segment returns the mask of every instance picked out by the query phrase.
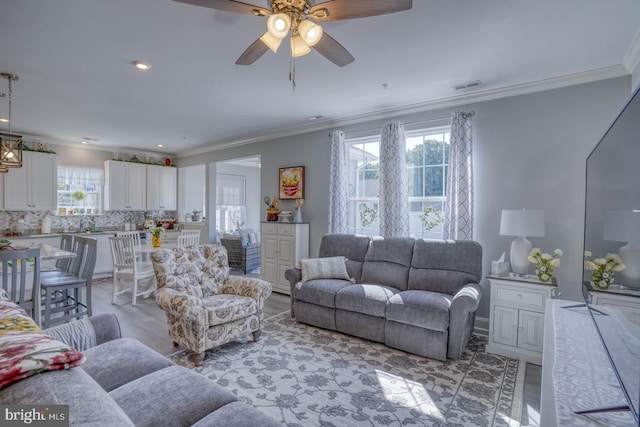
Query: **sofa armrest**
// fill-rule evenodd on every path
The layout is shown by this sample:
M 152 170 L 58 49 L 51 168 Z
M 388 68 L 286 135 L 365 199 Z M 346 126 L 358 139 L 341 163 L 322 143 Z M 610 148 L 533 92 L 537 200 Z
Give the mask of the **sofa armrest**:
M 264 301 L 271 295 L 272 290 L 272 286 L 270 282 L 260 279 L 241 276 L 229 276 L 227 280 L 225 281 L 221 290 L 221 293 L 226 294 L 231 294 L 245 296 Z
M 453 297 L 450 308 L 449 331 L 449 337 L 447 353 L 447 358 L 457 359 L 460 357 L 474 328 L 476 311 L 479 305 L 483 292 L 483 285 L 478 283 L 469 283 L 459 290 Z
M 230 277 L 225 281 L 220 293 L 245 296 L 250 297 L 256 300 L 257 312 L 260 327 L 261 329 L 264 321 L 264 304 L 266 300 L 272 293 L 272 285 L 270 282 L 260 279 L 241 276 L 228 276 Z
M 121 329 L 117 317 L 112 312 L 74 321 L 56 326 L 45 330 L 44 332 L 51 337 L 81 351 L 84 351 L 90 348 L 105 342 L 121 338 Z
M 186 321 L 205 322 L 207 318 L 203 302 L 198 298 L 186 294 L 180 293 L 173 289 L 165 287 L 157 290 L 155 299 L 158 306 L 167 312 Z

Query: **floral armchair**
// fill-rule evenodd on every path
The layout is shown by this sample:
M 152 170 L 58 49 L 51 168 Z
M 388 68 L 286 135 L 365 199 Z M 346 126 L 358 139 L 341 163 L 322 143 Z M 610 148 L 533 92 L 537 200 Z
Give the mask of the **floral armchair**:
M 219 346 L 232 340 L 253 334 L 254 341 L 259 338 L 264 321 L 264 301 L 270 296 L 272 288 L 271 283 L 259 279 L 236 276 L 230 276 L 226 249 L 219 245 L 201 245 L 170 249 L 164 249 L 150 254 L 157 281 L 156 303 L 166 312 L 170 335 L 175 345 L 181 345 L 195 352 L 194 364 L 201 365 L 204 358 L 205 350 Z

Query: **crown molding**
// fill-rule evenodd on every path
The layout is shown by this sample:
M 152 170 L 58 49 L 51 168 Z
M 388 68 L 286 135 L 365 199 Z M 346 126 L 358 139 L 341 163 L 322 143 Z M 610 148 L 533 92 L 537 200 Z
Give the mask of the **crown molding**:
M 584 72 L 531 82 L 478 91 L 462 95 L 438 99 L 420 103 L 394 108 L 386 109 L 335 119 L 324 120 L 310 125 L 295 126 L 271 133 L 255 137 L 225 142 L 211 146 L 186 151 L 174 154 L 175 158 L 183 158 L 255 143 L 338 127 L 391 118 L 399 116 L 488 101 L 533 93 L 630 75 L 629 69 L 625 63 Z M 634 48 L 633 53 L 640 54 L 640 48 Z M 640 43 L 640 32 L 636 39 Z M 632 60 L 630 53 L 626 56 Z M 634 61 L 638 62 L 637 56 Z M 634 43 L 636 47 L 639 43 Z

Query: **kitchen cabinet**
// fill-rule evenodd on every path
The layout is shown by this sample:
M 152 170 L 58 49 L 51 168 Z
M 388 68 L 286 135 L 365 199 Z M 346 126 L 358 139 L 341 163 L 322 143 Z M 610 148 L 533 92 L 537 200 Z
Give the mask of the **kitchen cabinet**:
M 4 210 L 57 210 L 57 156 L 53 154 L 36 152 L 23 151 L 23 166 L 19 168 L 10 168 L 8 172 L 4 174 Z
M 274 292 L 290 295 L 290 286 L 284 275 L 286 270 L 296 265 L 300 259 L 308 258 L 309 254 L 309 223 L 291 223 L 263 222 L 261 225 L 261 278 L 272 283 L 272 288 Z
M 146 206 L 146 210 L 168 210 L 173 211 L 177 210 L 177 168 L 164 166 L 146 165 L 146 172 L 147 191 Z
M 103 277 L 112 275 L 113 271 L 113 265 L 109 238 L 115 235 L 115 233 L 110 233 L 106 234 L 91 234 L 87 236 L 97 239 L 97 244 L 96 261 L 94 269 L 94 277 Z
M 544 320 L 546 300 L 554 295 L 557 288 L 555 277 L 550 284 L 541 282 L 532 276 L 521 277 L 517 276 L 502 277 L 488 276 L 491 286 L 489 340 L 486 349 L 487 353 L 493 353 L 514 358 L 541 365 L 544 333 Z
M 146 165 L 135 163 L 110 160 L 105 161 L 105 185 L 104 210 L 124 210 L 139 211 L 146 210 Z
M 632 289 L 623 289 L 618 285 L 612 285 L 608 290 L 603 290 L 592 287 L 590 283 L 586 282 L 583 285 L 588 293 L 589 302 L 595 305 L 599 305 L 607 307 L 611 307 L 620 310 L 628 321 L 640 326 L 640 290 Z

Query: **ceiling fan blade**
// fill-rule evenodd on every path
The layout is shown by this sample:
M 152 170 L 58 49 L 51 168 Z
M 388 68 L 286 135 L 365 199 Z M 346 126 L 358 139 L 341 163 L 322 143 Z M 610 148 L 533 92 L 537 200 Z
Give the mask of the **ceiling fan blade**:
M 175 0 L 173 1 L 199 6 L 225 11 L 243 14 L 247 14 L 261 16 L 266 16 L 272 13 L 270 10 L 254 5 L 233 0 Z
M 258 38 L 244 51 L 238 59 L 235 64 L 238 65 L 251 65 L 262 56 L 269 50 L 268 46 L 259 38 Z
M 309 15 L 317 20 L 324 21 L 340 20 L 367 17 L 392 13 L 411 9 L 412 5 L 412 0 L 330 0 L 314 5 L 310 10 Z M 327 16 L 322 17 L 322 8 L 329 12 Z M 317 11 L 319 15 L 314 15 Z
M 355 59 L 342 45 L 333 38 L 324 32 L 320 40 L 313 48 L 329 60 L 342 68 L 355 60 Z

